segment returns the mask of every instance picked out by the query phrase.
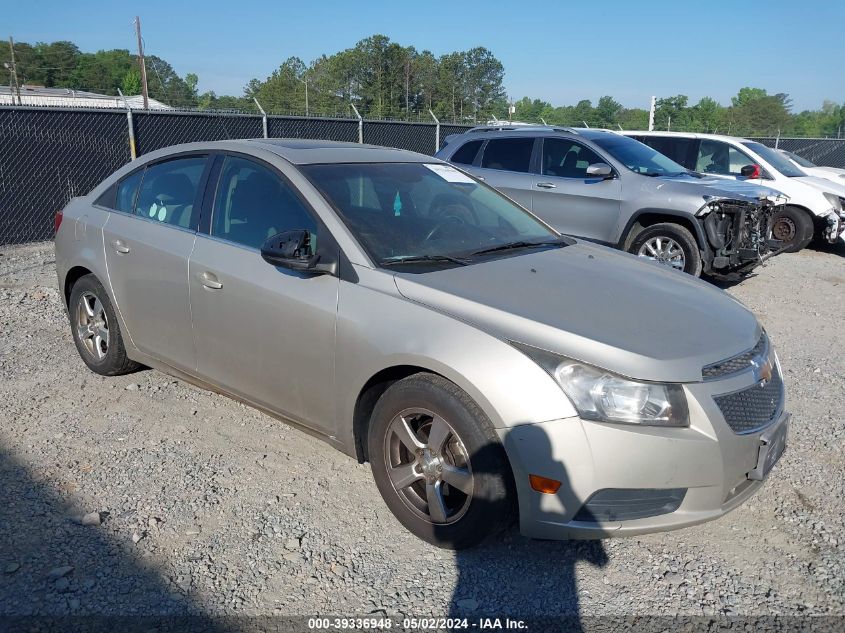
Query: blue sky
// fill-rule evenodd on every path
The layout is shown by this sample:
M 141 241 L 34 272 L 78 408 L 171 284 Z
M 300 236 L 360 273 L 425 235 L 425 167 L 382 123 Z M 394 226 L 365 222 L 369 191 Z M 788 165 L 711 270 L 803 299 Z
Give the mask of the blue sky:
M 351 46 L 368 35 L 381 32 L 397 42 L 440 54 L 481 45 L 491 49 L 506 67 L 505 85 L 511 98 L 528 95 L 564 105 L 609 94 L 628 107 L 647 107 L 650 95 L 667 96 L 686 93 L 693 103 L 703 96 L 712 96 L 726 105 L 740 87 L 748 85 L 791 94 L 795 111 L 819 108 L 824 99 L 845 103 L 845 44 L 842 37 L 845 2 L 825 0 L 736 2 L 645 1 L 555 2 L 538 3 L 461 0 L 369 1 L 203 0 L 81 2 L 42 0 L 7 3 L 3 11 L 4 35 L 29 42 L 65 39 L 75 41 L 83 51 L 134 47 L 132 17 L 140 11 L 147 53 L 167 59 L 179 73 L 196 72 L 200 79 L 200 89 L 238 95 L 250 77 L 264 78 L 291 54 L 307 61 Z

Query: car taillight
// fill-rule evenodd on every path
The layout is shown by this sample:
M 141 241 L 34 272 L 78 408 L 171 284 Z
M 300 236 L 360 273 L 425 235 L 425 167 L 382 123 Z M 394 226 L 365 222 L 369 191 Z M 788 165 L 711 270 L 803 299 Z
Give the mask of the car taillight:
M 757 179 L 761 177 L 761 168 L 759 165 L 755 164 L 751 166 L 753 166 L 753 170 L 750 176 L 748 177 L 751 179 Z
M 60 227 L 62 223 L 63 217 L 63 209 L 56 212 L 54 220 L 54 234 L 57 234 Z

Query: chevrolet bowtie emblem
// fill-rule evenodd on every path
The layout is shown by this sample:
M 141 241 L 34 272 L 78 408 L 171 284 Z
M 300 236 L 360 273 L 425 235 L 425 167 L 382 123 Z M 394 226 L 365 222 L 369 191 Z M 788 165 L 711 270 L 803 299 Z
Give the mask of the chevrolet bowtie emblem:
M 771 362 L 768 358 L 762 361 L 758 360 L 752 360 L 750 361 L 754 374 L 755 379 L 761 388 L 765 386 L 772 378 L 773 367 Z

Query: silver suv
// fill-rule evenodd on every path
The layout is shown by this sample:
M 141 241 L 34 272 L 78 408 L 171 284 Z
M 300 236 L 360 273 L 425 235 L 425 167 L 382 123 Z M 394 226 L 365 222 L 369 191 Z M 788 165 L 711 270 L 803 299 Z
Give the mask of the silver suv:
M 72 200 L 56 219 L 56 266 L 76 348 L 91 371 L 110 376 L 152 367 L 237 399 L 312 433 L 355 459 L 369 461 L 378 490 L 399 521 L 420 537 L 444 547 L 468 547 L 507 524 L 517 511 L 523 534 L 544 538 L 622 536 L 677 528 L 719 517 L 748 499 L 761 485 L 784 449 L 788 419 L 778 358 L 755 316 L 719 288 L 606 248 L 565 237 L 493 189 L 435 158 L 402 151 L 328 141 L 262 140 L 187 144 L 153 152 L 123 167 L 86 196 Z
M 773 208 L 780 194 L 772 189 L 741 182 L 729 182 L 693 172 L 643 144 L 611 131 L 540 126 L 484 126 L 447 138 L 447 144 L 437 155 L 496 187 L 564 233 L 621 249 L 697 276 L 703 272 L 714 276 L 746 273 L 777 252 L 780 243 L 770 240 Z

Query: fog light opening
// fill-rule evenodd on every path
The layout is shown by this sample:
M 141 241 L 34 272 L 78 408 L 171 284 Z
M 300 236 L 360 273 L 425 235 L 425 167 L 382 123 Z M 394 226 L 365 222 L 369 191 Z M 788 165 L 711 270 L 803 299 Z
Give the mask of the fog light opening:
M 555 494 L 559 489 L 561 485 L 561 482 L 556 480 L 532 474 L 529 477 L 529 481 L 532 488 L 536 491 L 545 494 Z

